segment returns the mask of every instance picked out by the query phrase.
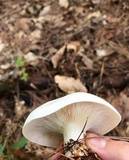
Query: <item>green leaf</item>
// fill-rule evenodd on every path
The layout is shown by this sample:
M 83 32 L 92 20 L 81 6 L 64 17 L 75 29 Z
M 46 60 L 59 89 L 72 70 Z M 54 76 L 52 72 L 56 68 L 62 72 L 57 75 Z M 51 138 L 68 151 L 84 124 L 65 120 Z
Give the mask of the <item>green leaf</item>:
M 24 147 L 27 142 L 27 139 L 24 137 L 23 136 L 20 140 L 13 145 L 12 144 L 11 149 L 22 148 Z
M 0 148 L 0 155 L 4 155 L 3 151 L 4 151 L 5 148 L 7 143 L 7 139 L 5 139 L 3 144 Z
M 18 57 L 16 60 L 16 65 L 19 67 L 23 67 L 24 65 L 24 61 L 22 57 Z
M 28 75 L 26 72 L 23 72 L 21 76 L 21 80 L 26 81 L 27 81 Z

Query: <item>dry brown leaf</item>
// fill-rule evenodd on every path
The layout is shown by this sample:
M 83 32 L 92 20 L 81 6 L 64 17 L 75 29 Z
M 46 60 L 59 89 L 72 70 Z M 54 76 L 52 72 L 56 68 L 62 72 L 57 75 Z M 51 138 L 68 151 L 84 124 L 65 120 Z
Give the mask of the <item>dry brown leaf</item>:
M 118 23 L 119 22 L 119 18 L 117 17 L 112 16 L 114 15 L 108 15 L 107 20 L 109 23 Z
M 65 92 L 69 94 L 70 93 L 77 92 L 75 91 L 80 91 L 87 92 L 87 89 L 86 88 L 79 79 L 76 79 L 72 77 L 63 76 L 57 75 L 54 77 L 55 83 L 57 83 L 60 89 Z
M 95 4 L 99 4 L 100 2 L 100 0 L 92 0 L 92 3 Z
M 57 51 L 53 57 L 52 55 L 51 61 L 53 65 L 54 68 L 57 68 L 59 60 L 61 59 L 65 51 L 66 47 L 65 45 Z
M 17 31 L 22 29 L 24 31 L 29 32 L 30 29 L 29 28 L 30 19 L 28 18 L 22 18 L 18 20 L 17 24 L 16 28 L 17 26 L 16 30 L 17 28 Z
M 80 42 L 78 41 L 72 41 L 74 42 L 70 42 L 67 46 L 67 50 L 69 51 L 70 50 L 74 50 L 75 54 L 77 52 L 79 45 L 80 47 Z
M 96 49 L 96 53 L 98 57 L 102 57 L 107 55 L 106 50 L 102 49 Z
M 31 33 L 29 39 L 30 41 L 34 41 L 35 43 L 35 41 L 40 39 L 42 34 L 41 30 L 37 29 L 32 32 Z
M 0 68 L 4 70 L 8 69 L 12 66 L 11 65 L 10 63 L 8 63 L 1 65 Z
M 39 59 L 41 59 L 41 57 L 37 56 L 32 52 L 28 52 L 25 56 L 24 54 L 24 59 L 26 63 L 31 64 L 33 66 L 37 65 L 39 63 Z
M 59 0 L 59 5 L 62 7 L 67 9 L 69 5 L 69 1 L 67 0 Z
M 90 13 L 87 18 L 88 20 L 94 17 L 97 18 L 101 17 L 102 16 L 100 11 L 95 11 L 97 12 Z
M 12 152 L 15 158 L 19 160 L 37 160 L 37 159 L 34 154 L 28 153 L 27 153 L 21 149 L 12 149 Z
M 39 16 L 43 16 L 47 15 L 50 11 L 51 10 L 51 6 L 49 5 L 48 5 L 44 7 L 40 12 Z
M 82 57 L 82 60 L 85 65 L 90 69 L 93 69 L 93 62 L 90 58 L 86 57 L 88 56 L 83 53 L 82 53 L 81 49 L 78 53 L 78 55 Z
M 0 52 L 4 49 L 5 45 L 4 43 L 0 42 Z
M 127 118 L 128 120 L 129 116 L 129 97 L 125 94 L 122 92 L 120 94 L 120 105 L 121 105 L 123 110 L 122 117 L 124 119 L 126 119 Z
M 24 58 L 27 63 L 32 62 L 30 61 L 34 61 L 38 59 L 38 56 L 34 55 L 34 53 L 32 52 L 28 52 L 25 56 L 24 54 Z

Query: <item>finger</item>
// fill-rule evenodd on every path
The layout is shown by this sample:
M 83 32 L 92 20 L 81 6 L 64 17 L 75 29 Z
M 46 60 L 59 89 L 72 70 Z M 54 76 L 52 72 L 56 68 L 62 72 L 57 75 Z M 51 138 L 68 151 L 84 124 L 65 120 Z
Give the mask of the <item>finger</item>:
M 115 141 L 105 138 L 99 138 L 99 136 L 95 134 L 90 133 L 87 137 L 89 138 L 90 137 L 95 137 L 97 138 L 93 138 L 87 139 L 87 142 L 86 142 L 88 146 L 89 147 L 95 152 L 104 160 L 129 160 L 129 153 L 128 155 L 129 147 L 129 143 L 127 142 L 119 141 Z

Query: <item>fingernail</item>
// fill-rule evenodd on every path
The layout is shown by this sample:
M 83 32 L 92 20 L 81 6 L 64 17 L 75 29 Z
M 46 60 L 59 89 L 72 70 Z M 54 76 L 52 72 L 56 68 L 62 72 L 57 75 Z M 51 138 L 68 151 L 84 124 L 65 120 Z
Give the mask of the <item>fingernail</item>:
M 99 138 L 90 138 L 88 141 L 88 143 L 91 147 L 91 145 L 98 148 L 105 148 L 106 144 L 106 140 L 98 137 Z

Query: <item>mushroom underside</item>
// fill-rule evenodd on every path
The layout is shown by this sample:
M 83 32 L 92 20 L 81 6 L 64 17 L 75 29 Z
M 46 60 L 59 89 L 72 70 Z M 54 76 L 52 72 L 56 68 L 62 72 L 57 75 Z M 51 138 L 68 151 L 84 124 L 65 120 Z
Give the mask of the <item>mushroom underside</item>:
M 24 126 L 23 133 L 27 139 L 28 138 L 31 141 L 42 145 L 45 146 L 56 148 L 60 141 L 64 139 L 65 143 L 69 141 L 69 139 L 71 139 L 76 140 L 82 131 L 83 128 L 87 120 L 86 128 L 85 126 L 83 133 L 86 133 L 86 131 L 91 131 L 102 135 L 108 132 L 114 128 L 119 123 L 120 119 L 120 118 L 116 112 L 110 108 L 102 104 L 89 102 L 85 103 L 86 102 L 80 102 L 78 103 L 74 103 L 63 108 L 47 116 L 40 118 L 35 119 L 29 122 Z M 81 139 L 83 135 L 82 133 L 81 137 Z

